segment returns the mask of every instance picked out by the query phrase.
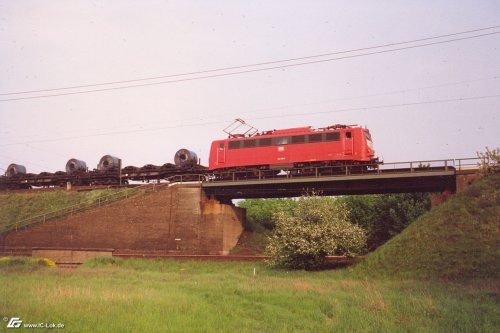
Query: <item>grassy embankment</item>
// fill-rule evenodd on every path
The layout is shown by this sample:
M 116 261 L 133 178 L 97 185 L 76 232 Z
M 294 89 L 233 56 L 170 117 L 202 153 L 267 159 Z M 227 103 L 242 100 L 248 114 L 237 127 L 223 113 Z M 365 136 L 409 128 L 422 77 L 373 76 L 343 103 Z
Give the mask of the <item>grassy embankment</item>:
M 22 265 L 22 269 L 12 265 L 0 265 L 0 317 L 20 317 L 26 322 L 45 322 L 64 323 L 67 332 L 235 332 L 500 332 L 499 232 L 500 228 L 498 187 L 500 174 L 482 181 L 420 218 L 402 233 L 367 257 L 364 263 L 347 269 L 313 272 L 276 270 L 259 263 L 217 263 L 144 260 L 93 259 L 77 270 L 64 270 L 31 264 Z
M 74 191 L 58 190 L 43 192 L 32 192 L 0 193 L 0 232 L 7 225 L 35 216 L 44 214 L 59 210 L 73 205 L 82 204 L 92 204 L 97 198 L 115 193 L 120 190 L 116 189 L 103 189 L 97 190 L 78 192 Z
M 483 179 L 424 215 L 411 224 L 400 234 L 392 239 L 372 253 L 355 270 L 362 276 L 370 275 L 383 276 L 396 276 L 412 278 L 437 278 L 456 279 L 489 277 L 500 278 L 500 173 Z

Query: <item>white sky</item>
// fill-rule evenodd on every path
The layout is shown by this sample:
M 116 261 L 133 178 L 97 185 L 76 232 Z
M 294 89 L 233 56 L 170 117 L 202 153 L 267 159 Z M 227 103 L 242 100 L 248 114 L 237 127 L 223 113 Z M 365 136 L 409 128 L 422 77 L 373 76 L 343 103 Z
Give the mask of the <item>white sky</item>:
M 7 99 L 123 86 L 117 85 L 16 95 L 0 95 L 0 173 L 12 162 L 24 164 L 30 172 L 63 170 L 69 158 L 83 159 L 93 169 L 103 155 L 110 154 L 122 158 L 125 165 L 163 164 L 171 161 L 178 148 L 195 150 L 206 166 L 211 141 L 225 137 L 221 130 L 239 116 L 261 130 L 306 126 L 322 127 L 338 123 L 366 125 L 371 130 L 377 154 L 386 161 L 397 161 L 473 157 L 477 151 L 499 146 L 500 98 L 468 99 L 477 97 L 500 95 L 500 33 L 482 37 L 424 47 L 293 67 L 228 76 L 126 89 L 34 99 L 3 101 Z M 172 75 L 350 50 L 461 32 L 500 25 L 500 1 L 234 1 L 18 1 L 0 0 L 0 94 Z M 433 42 L 500 31 L 496 29 L 429 41 Z M 187 76 L 136 82 L 149 83 L 196 76 Z M 308 60 L 327 59 L 361 53 L 357 52 Z M 457 100 L 452 102 L 426 103 L 438 100 Z

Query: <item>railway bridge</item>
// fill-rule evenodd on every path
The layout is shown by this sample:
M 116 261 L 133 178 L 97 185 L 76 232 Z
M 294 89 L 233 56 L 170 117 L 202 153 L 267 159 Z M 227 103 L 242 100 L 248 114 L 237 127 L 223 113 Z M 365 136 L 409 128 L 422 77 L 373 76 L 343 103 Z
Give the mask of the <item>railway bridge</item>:
M 270 177 L 260 174 L 249 180 L 249 172 L 237 172 L 222 180 L 206 179 L 206 174 L 199 175 L 204 181 L 192 182 L 194 175 L 181 175 L 175 181 L 146 185 L 136 189 L 127 189 L 116 193 L 117 198 L 99 198 L 88 206 L 71 206 L 7 225 L 0 229 L 0 254 L 7 255 L 19 254 L 48 256 L 59 262 L 73 263 L 93 255 L 102 255 L 104 248 L 107 255 L 130 256 L 154 256 L 227 254 L 236 243 L 243 229 L 244 210 L 227 204 L 233 199 L 251 198 L 294 197 L 310 192 L 326 195 L 414 192 L 426 192 L 451 193 L 459 191 L 477 177 L 477 159 L 449 160 L 388 163 L 369 171 L 355 172 L 346 167 L 344 174 L 333 174 L 327 167 L 308 170 L 308 176 L 293 171 Z M 129 196 L 129 190 L 136 194 Z
M 287 197 L 294 197 L 313 192 L 322 195 L 341 195 L 424 192 L 447 193 L 455 193 L 472 182 L 477 177 L 478 163 L 478 158 L 467 158 L 463 159 L 453 159 L 403 162 L 385 163 L 372 170 L 359 172 L 351 172 L 348 167 L 343 174 L 323 175 L 323 169 L 319 167 L 311 171 L 311 176 L 298 176 L 291 172 L 283 173 L 272 178 L 259 176 L 254 179 L 246 179 L 246 174 L 235 172 L 230 176 L 230 180 L 205 182 L 201 185 L 208 197 L 213 197 L 222 202 L 228 202 L 234 199 Z

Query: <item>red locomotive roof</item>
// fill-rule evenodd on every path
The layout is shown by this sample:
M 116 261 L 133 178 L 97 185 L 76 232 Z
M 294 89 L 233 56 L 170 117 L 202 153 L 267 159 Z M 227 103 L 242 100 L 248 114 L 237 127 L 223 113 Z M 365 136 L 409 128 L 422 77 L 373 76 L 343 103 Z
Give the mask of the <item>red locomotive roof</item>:
M 300 127 L 284 129 L 272 130 L 258 132 L 251 134 L 231 134 L 229 139 L 248 139 L 263 136 L 286 135 L 301 134 L 305 134 L 317 132 L 329 131 L 343 129 L 354 128 L 359 126 L 357 125 L 349 125 L 335 124 L 327 127 L 315 129 L 310 126 L 306 127 Z
M 311 132 L 313 131 L 310 126 L 308 127 L 301 127 L 285 129 L 275 130 L 272 131 L 272 134 L 277 134 L 275 135 L 282 134 L 291 134 L 298 133 Z

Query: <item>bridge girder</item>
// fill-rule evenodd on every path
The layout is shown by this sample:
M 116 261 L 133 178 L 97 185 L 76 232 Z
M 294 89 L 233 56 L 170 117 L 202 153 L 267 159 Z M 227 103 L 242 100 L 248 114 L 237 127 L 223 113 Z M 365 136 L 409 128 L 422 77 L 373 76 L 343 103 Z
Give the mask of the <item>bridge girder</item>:
M 291 197 L 297 197 L 307 193 L 315 192 L 320 195 L 330 196 L 341 195 L 397 193 L 428 192 L 456 192 L 456 178 L 454 169 L 448 171 L 412 172 L 388 174 L 377 174 L 342 176 L 316 177 L 272 179 L 248 180 L 203 183 L 202 187 L 208 197 L 214 197 L 222 201 L 227 201 L 233 199 L 262 198 Z

